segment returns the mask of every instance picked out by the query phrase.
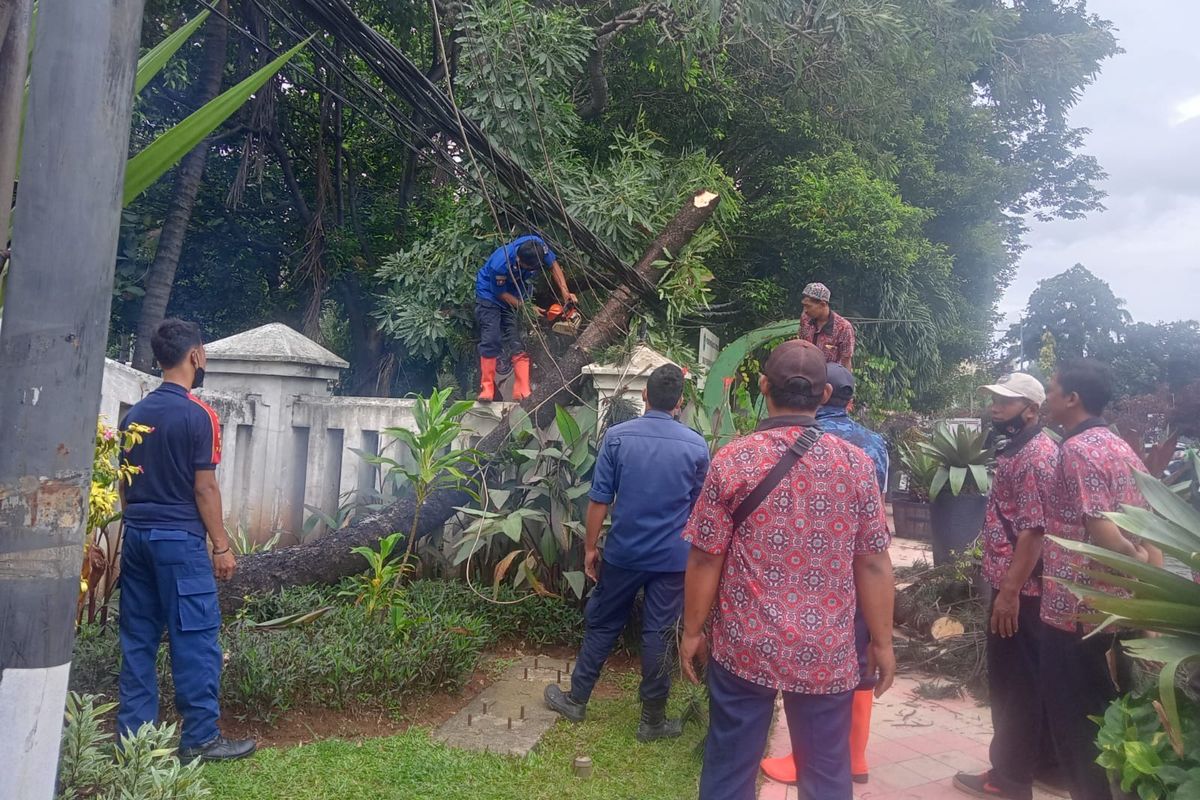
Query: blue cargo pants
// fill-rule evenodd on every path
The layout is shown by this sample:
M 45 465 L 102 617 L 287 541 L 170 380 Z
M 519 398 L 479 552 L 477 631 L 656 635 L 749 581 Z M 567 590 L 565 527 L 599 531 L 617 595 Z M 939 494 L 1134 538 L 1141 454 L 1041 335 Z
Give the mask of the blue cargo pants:
M 135 732 L 144 722 L 157 722 L 159 697 L 156 670 L 156 657 L 165 627 L 168 637 L 175 690 L 175 705 L 183 721 L 180 746 L 184 748 L 203 746 L 218 735 L 219 704 L 218 699 L 222 654 L 217 638 L 221 621 L 215 577 L 205 538 L 186 531 L 162 529 L 143 529 L 126 526 L 121 559 L 119 635 L 123 657 L 119 681 L 118 733 Z

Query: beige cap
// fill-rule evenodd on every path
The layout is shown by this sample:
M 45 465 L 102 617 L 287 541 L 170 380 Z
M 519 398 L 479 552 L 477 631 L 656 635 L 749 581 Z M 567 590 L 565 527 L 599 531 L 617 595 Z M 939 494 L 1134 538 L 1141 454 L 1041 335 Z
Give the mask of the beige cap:
M 1026 373 L 1014 372 L 1002 376 L 996 384 L 982 386 L 979 391 L 1002 397 L 1013 398 L 1024 398 L 1039 406 L 1044 403 L 1046 395 L 1042 384 L 1034 377 Z

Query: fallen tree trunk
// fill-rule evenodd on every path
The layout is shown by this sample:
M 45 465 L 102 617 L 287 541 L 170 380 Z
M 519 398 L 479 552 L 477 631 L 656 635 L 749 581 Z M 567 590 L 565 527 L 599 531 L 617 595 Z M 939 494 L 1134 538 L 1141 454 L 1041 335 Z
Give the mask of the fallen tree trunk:
M 302 545 L 242 557 L 234 577 L 219 588 L 222 610 L 228 614 L 240 607 L 247 595 L 274 591 L 293 585 L 332 583 L 364 569 L 363 559 L 350 551 L 355 546 L 373 546 L 381 537 L 411 528 L 416 506 L 411 492 L 406 492 L 401 498 L 376 514 Z M 632 312 L 639 300 L 638 290 L 624 283 L 615 290 L 563 357 L 552 363 L 543 364 L 532 396 L 521 403 L 543 425 L 553 418 L 555 404 L 566 404 L 584 366 L 591 362 L 593 352 L 618 340 L 628 328 Z M 634 268 L 640 280 L 654 287 L 663 273 L 659 265 L 669 254 L 679 253 L 718 207 L 719 195 L 703 190 L 692 197 L 652 243 Z M 471 503 L 469 495 L 463 491 L 443 490 L 432 493 L 421 508 L 417 536 L 423 537 L 442 526 L 455 513 L 453 508 Z M 477 447 L 489 458 L 482 468 L 487 469 L 502 453 L 511 429 L 507 417 Z

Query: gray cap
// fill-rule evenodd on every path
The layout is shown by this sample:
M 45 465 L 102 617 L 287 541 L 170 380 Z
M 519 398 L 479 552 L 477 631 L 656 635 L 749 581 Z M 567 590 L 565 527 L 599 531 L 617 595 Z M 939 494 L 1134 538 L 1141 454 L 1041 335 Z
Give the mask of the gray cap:
M 855 381 L 851 372 L 840 364 L 830 362 L 827 366 L 827 381 L 832 389 L 829 403 L 835 405 L 846 405 L 853 397 L 855 386 Z
M 831 291 L 822 283 L 814 282 L 808 284 L 803 291 L 803 296 L 811 298 L 820 301 L 829 302 L 831 298 Z

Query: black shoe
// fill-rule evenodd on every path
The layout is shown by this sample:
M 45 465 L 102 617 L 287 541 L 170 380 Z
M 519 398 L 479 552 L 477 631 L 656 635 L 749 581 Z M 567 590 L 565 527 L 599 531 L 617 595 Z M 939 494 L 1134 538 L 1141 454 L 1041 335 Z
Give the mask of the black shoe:
M 1027 789 L 1023 792 L 1009 792 L 993 783 L 990 771 L 980 774 L 959 773 L 954 776 L 952 784 L 956 789 L 972 796 L 990 798 L 998 798 L 1002 800 L 1032 800 L 1032 789 Z
M 666 698 L 654 700 L 644 700 L 639 724 L 636 735 L 637 740 L 644 743 L 666 738 L 676 738 L 682 734 L 682 720 L 667 720 L 666 715 Z
M 574 723 L 582 722 L 586 716 L 586 703 L 579 703 L 573 699 L 556 684 L 549 684 L 544 691 L 544 697 L 547 707 Z
M 256 752 L 256 741 L 252 739 L 234 740 L 228 739 L 221 735 L 218 736 L 206 743 L 197 747 L 181 748 L 178 754 L 181 762 L 188 763 L 199 757 L 203 762 L 235 760 L 247 757 Z

